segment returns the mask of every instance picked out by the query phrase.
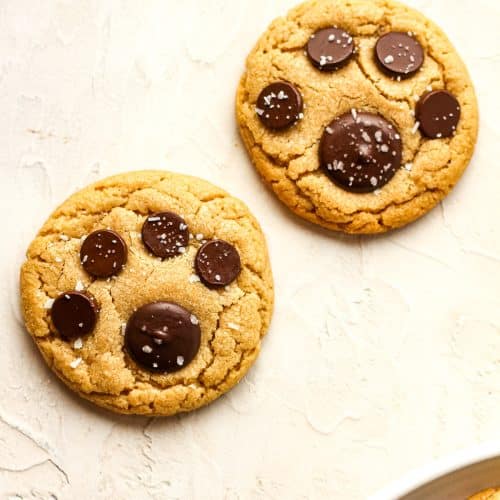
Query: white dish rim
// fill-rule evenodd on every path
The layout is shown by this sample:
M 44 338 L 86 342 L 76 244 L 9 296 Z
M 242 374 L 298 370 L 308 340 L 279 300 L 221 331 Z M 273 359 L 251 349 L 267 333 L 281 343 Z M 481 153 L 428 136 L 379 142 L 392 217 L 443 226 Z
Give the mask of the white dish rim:
M 407 495 L 433 481 L 452 473 L 467 467 L 499 456 L 500 454 L 500 440 L 495 440 L 497 441 L 484 443 L 470 448 L 463 449 L 450 455 L 444 457 L 433 461 L 422 467 L 414 470 L 389 485 L 376 493 L 368 497 L 368 500 L 396 500 Z

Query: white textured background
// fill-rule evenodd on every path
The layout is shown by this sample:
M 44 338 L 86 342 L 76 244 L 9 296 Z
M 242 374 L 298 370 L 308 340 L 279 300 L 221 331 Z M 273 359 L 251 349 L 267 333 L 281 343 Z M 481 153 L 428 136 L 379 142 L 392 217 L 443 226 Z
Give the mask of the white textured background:
M 0 497 L 22 499 L 128 498 L 235 499 L 362 498 L 416 466 L 460 448 L 500 436 L 500 290 L 499 158 L 500 4 L 495 0 L 414 0 L 410 3 L 441 24 L 466 60 L 476 85 L 481 107 L 481 133 L 476 155 L 465 177 L 450 197 L 427 217 L 408 228 L 379 238 L 345 238 L 314 228 L 289 215 L 257 179 L 238 138 L 233 113 L 234 92 L 248 51 L 271 20 L 293 6 L 294 0 L 79 0 L 0 0 L 0 204 L 2 223 L 0 244 L 2 330 L 0 348 Z M 51 375 L 22 326 L 18 308 L 17 275 L 27 245 L 52 209 L 80 186 L 107 175 L 138 168 L 162 168 L 198 175 L 219 184 L 248 203 L 259 219 L 268 237 L 276 282 L 276 308 L 273 323 L 257 365 L 236 389 L 205 410 L 171 419 L 122 418 L 97 409 L 75 397 Z

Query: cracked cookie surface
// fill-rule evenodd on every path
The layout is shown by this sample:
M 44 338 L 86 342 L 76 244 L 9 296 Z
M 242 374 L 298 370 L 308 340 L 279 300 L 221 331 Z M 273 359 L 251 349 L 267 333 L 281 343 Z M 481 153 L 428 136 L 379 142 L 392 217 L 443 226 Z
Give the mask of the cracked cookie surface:
M 447 195 L 457 182 L 470 161 L 477 137 L 478 117 L 475 93 L 466 68 L 444 33 L 434 24 L 419 13 L 399 3 L 388 0 L 311 0 L 290 11 L 288 15 L 273 22 L 250 54 L 237 93 L 237 119 L 243 141 L 256 168 L 282 202 L 300 217 L 330 229 L 350 233 L 381 233 L 404 225 L 425 214 Z M 325 127 L 335 118 L 353 110 L 378 114 L 395 124 L 403 142 L 402 162 L 392 180 L 374 192 L 361 194 L 347 191 L 333 183 L 321 169 L 318 150 Z M 288 81 L 299 89 L 304 99 L 304 117 L 289 129 L 277 132 L 264 127 L 255 110 L 257 98 L 263 88 L 275 81 Z M 425 54 L 422 66 L 415 75 L 402 79 L 392 78 L 382 71 L 374 56 L 375 45 L 381 36 L 392 31 L 413 33 L 422 46 Z M 432 140 L 422 135 L 416 126 L 415 110 L 417 102 L 427 91 L 445 89 L 456 97 L 461 108 L 461 117 L 455 134 L 451 137 Z M 332 26 L 345 30 L 354 38 L 356 52 L 346 64 L 332 72 L 318 70 L 303 51 L 316 31 Z
M 214 400 L 232 387 L 243 377 L 258 355 L 262 339 L 268 328 L 273 308 L 273 283 L 265 240 L 258 223 L 245 205 L 222 190 L 198 178 L 160 171 L 144 171 L 127 173 L 105 179 L 74 194 L 51 215 L 29 247 L 21 273 L 22 308 L 27 328 L 50 367 L 72 390 L 98 405 L 120 413 L 169 415 L 198 408 Z M 175 302 L 197 316 L 201 332 L 200 348 L 191 363 L 172 373 L 153 373 L 136 364 L 124 349 L 125 325 L 133 313 L 144 304 L 162 300 Z M 51 322 L 50 311 L 54 299 L 67 290 L 78 290 L 92 295 L 98 301 L 100 309 L 95 329 L 83 338 L 63 339 Z M 94 231 L 103 228 L 112 229 L 122 236 L 128 248 L 127 263 L 117 275 L 106 279 L 93 277 L 81 266 L 80 249 L 85 237 Z M 192 234 L 183 254 L 162 261 L 150 253 L 141 240 L 141 228 L 148 215 L 167 210 L 182 215 Z M 236 279 L 226 287 L 207 288 L 196 274 L 194 263 L 197 251 L 204 241 L 217 238 L 230 242 L 238 250 L 241 261 L 241 271 Z

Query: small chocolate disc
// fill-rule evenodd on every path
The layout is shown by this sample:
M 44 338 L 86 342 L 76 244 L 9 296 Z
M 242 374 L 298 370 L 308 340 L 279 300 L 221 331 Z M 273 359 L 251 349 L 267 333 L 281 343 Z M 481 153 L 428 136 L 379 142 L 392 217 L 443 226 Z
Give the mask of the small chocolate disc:
M 435 90 L 427 93 L 422 96 L 419 101 L 416 108 L 416 118 L 420 125 L 421 132 L 426 136 L 433 139 L 451 137 L 456 131 L 460 119 L 461 111 L 460 104 L 452 94 L 445 90 Z
M 323 71 L 333 71 L 337 69 L 347 62 L 354 53 L 354 44 L 353 39 L 346 31 L 333 27 L 317 31 L 310 39 L 307 45 L 307 53 L 310 60 L 314 66 Z
M 75 291 L 68 291 L 56 298 L 51 309 L 51 315 L 52 321 L 59 334 L 67 338 L 75 338 L 80 337 L 89 333 L 94 329 L 96 322 L 99 309 L 96 301 L 92 294 Z
M 161 212 L 148 217 L 144 223 L 142 229 L 142 239 L 145 245 L 154 255 L 163 259 L 174 257 L 185 252 L 186 247 L 189 242 L 189 234 L 188 227 L 183 218 L 176 214 L 171 212 Z
M 375 49 L 376 59 L 382 69 L 386 72 L 393 76 L 404 78 L 410 77 L 420 69 L 424 60 L 424 52 L 422 46 L 415 37 L 408 33 L 404 32 L 389 32 L 381 37 L 377 42 Z
M 209 286 L 224 286 L 229 284 L 236 279 L 241 270 L 241 263 L 239 254 L 236 248 L 228 242 L 221 240 L 211 240 L 201 246 L 196 255 L 195 264 L 196 271 L 202 281 Z
M 127 246 L 121 235 L 111 230 L 105 229 L 95 231 L 86 237 L 81 247 L 80 254 L 81 263 L 84 269 L 90 274 L 96 277 L 105 278 L 115 275 L 122 269 L 127 260 Z
M 280 81 L 271 84 L 262 90 L 258 98 L 256 108 L 256 112 L 262 122 L 267 128 L 279 130 L 287 128 L 303 117 L 303 100 L 301 94 L 295 86 L 287 82 Z
M 359 112 L 353 111 L 342 115 L 331 122 L 326 128 L 323 134 L 320 146 L 320 157 L 321 165 L 327 175 L 337 184 L 348 191 L 357 192 L 371 192 L 379 189 L 392 179 L 401 164 L 402 154 L 402 145 L 401 138 L 396 128 L 389 122 L 381 116 L 365 112 Z
M 201 335 L 198 318 L 178 304 L 167 302 L 153 302 L 145 305 L 136 310 L 129 319 L 125 332 L 125 346 L 131 357 L 139 364 L 150 371 L 173 372 L 180 370 L 191 362 L 199 350 Z

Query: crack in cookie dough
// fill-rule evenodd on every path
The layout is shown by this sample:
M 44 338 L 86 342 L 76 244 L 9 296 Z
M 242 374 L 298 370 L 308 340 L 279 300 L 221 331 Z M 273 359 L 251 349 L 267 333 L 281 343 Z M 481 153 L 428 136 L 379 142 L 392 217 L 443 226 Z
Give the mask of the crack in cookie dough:
M 311 0 L 293 9 L 286 17 L 275 20 L 257 43 L 247 60 L 246 71 L 241 79 L 237 94 L 236 113 L 242 139 L 256 168 L 281 201 L 299 216 L 330 229 L 353 233 L 379 233 L 402 226 L 425 214 L 447 195 L 459 179 L 471 158 L 477 135 L 477 104 L 472 84 L 463 63 L 442 31 L 424 16 L 401 4 L 386 0 L 355 0 L 348 2 L 337 0 Z M 374 193 L 360 194 L 346 191 L 331 182 L 320 168 L 318 145 L 326 125 L 334 118 L 352 110 L 377 113 L 395 124 L 402 137 L 403 147 L 402 167 L 390 181 Z M 305 102 L 304 118 L 286 131 L 274 132 L 263 127 L 255 113 L 255 101 L 262 88 L 276 80 L 288 81 L 301 90 Z M 413 77 L 399 81 L 391 79 L 380 70 L 373 56 L 373 49 L 379 36 L 389 31 L 413 32 L 423 46 L 425 56 L 422 68 Z M 460 103 L 462 115 L 456 134 L 449 139 L 429 140 L 416 131 L 414 111 L 417 99 L 430 89 L 445 88 L 455 95 Z M 320 29 L 335 25 L 346 30 L 354 39 L 358 51 L 345 66 L 335 72 L 320 72 L 310 63 L 304 49 L 311 35 Z
M 259 353 L 261 339 L 268 329 L 273 305 L 273 285 L 265 241 L 258 224 L 243 203 L 204 181 L 186 176 L 161 172 L 145 171 L 124 174 L 104 180 L 73 195 L 52 214 L 30 246 L 21 274 L 22 302 L 26 325 L 50 367 L 66 384 L 86 399 L 116 412 L 162 415 L 168 415 L 197 408 L 215 399 L 235 385 L 248 370 Z M 200 350 L 192 362 L 175 373 L 150 373 L 134 363 L 124 351 L 122 329 L 134 310 L 144 304 L 159 300 L 170 300 L 185 307 L 199 318 L 202 334 Z M 46 303 L 64 291 L 74 289 L 77 282 L 83 283 L 86 290 L 96 297 L 101 309 L 96 329 L 84 338 L 79 350 L 55 333 Z M 96 279 L 85 273 L 79 261 L 81 239 L 96 229 L 109 227 L 125 238 L 129 252 L 127 263 L 119 274 L 107 279 Z M 193 236 L 184 254 L 162 261 L 148 253 L 141 240 L 140 229 L 146 216 L 162 210 L 172 210 L 184 217 Z M 222 289 L 210 289 L 190 278 L 194 273 L 194 258 L 203 241 L 218 237 L 237 246 L 241 259 L 242 269 L 236 281 Z M 82 361 L 72 369 L 71 362 L 79 357 Z M 227 324 L 239 325 L 236 331 Z

